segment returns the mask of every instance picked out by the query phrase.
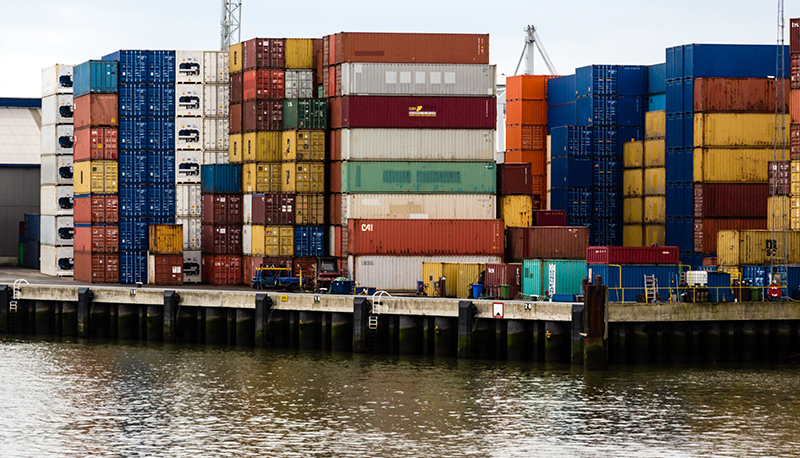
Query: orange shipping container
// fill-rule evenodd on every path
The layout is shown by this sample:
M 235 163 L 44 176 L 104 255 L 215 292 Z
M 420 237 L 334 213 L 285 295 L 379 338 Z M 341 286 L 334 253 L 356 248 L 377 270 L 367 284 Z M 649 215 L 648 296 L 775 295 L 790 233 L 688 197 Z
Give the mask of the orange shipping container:
M 789 103 L 790 111 L 791 123 L 800 123 L 800 89 L 790 89 L 790 98 Z
M 556 76 L 542 75 L 519 75 L 506 78 L 506 101 L 523 100 L 547 100 L 547 80 Z
M 489 64 L 489 34 L 440 34 L 418 33 L 364 33 L 342 32 L 328 37 L 329 43 L 329 65 L 348 62 L 407 63 L 458 64 Z
M 118 94 L 112 94 L 90 93 L 73 99 L 73 107 L 74 113 L 73 117 L 74 129 L 80 129 L 86 127 L 117 127 L 119 122 L 118 113 Z
M 505 162 L 512 163 L 527 163 L 531 164 L 531 175 L 545 175 L 546 171 L 546 151 L 530 151 L 524 150 L 522 151 L 507 151 L 506 154 Z
M 506 107 L 506 125 L 524 124 L 531 125 L 547 125 L 547 101 L 535 101 L 519 100 L 507 102 Z
M 506 150 L 546 150 L 546 125 L 529 125 L 519 124 L 517 125 L 506 125 Z
M 95 283 L 119 283 L 119 276 L 120 272 L 119 265 L 119 256 L 116 254 L 102 254 L 87 252 L 76 252 L 74 254 L 74 280 Z

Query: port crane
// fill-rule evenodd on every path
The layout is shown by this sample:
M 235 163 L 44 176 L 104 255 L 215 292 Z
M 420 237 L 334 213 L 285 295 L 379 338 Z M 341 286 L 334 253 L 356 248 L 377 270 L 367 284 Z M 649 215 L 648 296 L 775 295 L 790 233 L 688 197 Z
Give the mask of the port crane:
M 534 46 L 537 48 L 551 75 L 557 75 L 558 73 L 548 55 L 536 30 L 536 26 L 529 25 L 523 30 L 526 32 L 525 43 L 523 50 L 515 71 L 514 75 L 517 75 L 521 64 L 525 60 L 525 65 L 524 74 L 532 75 L 534 72 Z
M 785 48 L 784 36 L 785 32 L 784 17 L 784 0 L 778 0 L 777 37 L 775 87 L 774 152 L 773 156 L 776 178 L 772 180 L 772 188 L 769 192 L 772 197 L 771 219 L 771 239 L 767 244 L 766 250 L 770 256 L 771 266 L 769 279 L 770 285 L 781 286 L 774 291 L 785 291 L 788 283 L 788 232 L 791 226 L 790 210 L 785 199 L 778 199 L 777 196 L 786 195 L 785 189 L 781 190 L 791 179 L 790 169 L 784 170 L 782 164 L 787 163 L 785 135 L 786 131 L 785 118 L 786 112 L 785 63 Z
M 241 42 L 241 31 L 240 29 L 242 0 L 222 0 L 221 33 L 221 45 L 220 50 L 225 51 L 229 51 L 230 45 Z

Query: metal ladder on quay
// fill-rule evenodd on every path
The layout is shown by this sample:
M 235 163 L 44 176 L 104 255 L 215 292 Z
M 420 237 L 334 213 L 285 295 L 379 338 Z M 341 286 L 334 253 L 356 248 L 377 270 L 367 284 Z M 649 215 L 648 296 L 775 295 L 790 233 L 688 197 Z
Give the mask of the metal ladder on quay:
M 657 292 L 658 288 L 657 279 L 654 275 L 644 275 L 645 299 L 647 303 L 655 303 L 657 300 Z
M 9 307 L 8 326 L 9 332 L 15 332 L 16 328 L 16 317 L 18 309 L 18 302 L 21 298 L 21 284 L 29 284 L 28 280 L 22 279 L 18 279 L 14 281 L 12 288 L 12 298 L 9 303 Z
M 370 351 L 375 351 L 378 347 L 378 340 L 379 318 L 382 304 L 381 299 L 383 297 L 392 297 L 387 291 L 377 291 L 372 295 L 371 304 L 372 304 L 367 324 L 369 337 L 368 342 L 368 347 Z

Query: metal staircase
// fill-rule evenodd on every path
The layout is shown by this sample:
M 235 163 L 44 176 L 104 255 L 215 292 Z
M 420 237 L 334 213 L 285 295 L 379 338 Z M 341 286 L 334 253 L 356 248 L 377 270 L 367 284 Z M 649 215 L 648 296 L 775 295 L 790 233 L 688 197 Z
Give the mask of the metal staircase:
M 645 295 L 645 299 L 647 303 L 655 303 L 657 300 L 657 289 L 658 291 L 657 278 L 653 275 L 644 275 Z

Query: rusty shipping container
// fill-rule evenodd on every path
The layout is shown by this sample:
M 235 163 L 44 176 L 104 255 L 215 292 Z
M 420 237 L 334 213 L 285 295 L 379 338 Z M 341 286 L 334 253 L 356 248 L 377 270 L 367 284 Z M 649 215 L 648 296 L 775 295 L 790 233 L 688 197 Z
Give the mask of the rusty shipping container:
M 765 183 L 730 183 L 726 184 L 698 183 L 694 186 L 694 218 L 718 218 L 753 219 L 766 218 L 766 204 L 769 193 L 769 186 Z
M 679 262 L 679 247 L 675 246 L 671 247 L 626 247 L 604 246 L 593 246 L 587 248 L 586 258 L 587 264 L 616 264 L 620 265 L 635 264 L 668 264 L 677 265 Z
M 119 256 L 116 254 L 109 254 L 85 252 L 80 252 L 76 251 L 74 254 L 74 280 L 95 283 L 120 283 L 120 277 Z
M 242 256 L 236 255 L 216 255 L 218 256 L 204 254 L 202 257 L 202 277 L 203 283 L 218 285 L 236 285 L 242 283 Z
M 74 131 L 74 141 L 73 158 L 74 162 L 96 160 L 116 160 L 118 157 L 118 129 L 107 127 L 89 127 L 80 129 Z
M 118 127 L 119 122 L 118 105 L 118 94 L 111 94 L 91 93 L 73 99 L 74 114 L 73 119 L 74 130 L 80 129 L 86 127 Z
M 243 94 L 242 101 L 261 100 L 283 100 L 285 92 L 285 74 L 284 70 L 276 69 L 255 69 L 246 71 L 243 74 L 242 88 Z
M 259 68 L 285 68 L 285 40 L 282 38 L 254 38 L 243 42 L 243 70 Z
M 244 98 L 244 75 L 240 73 L 241 74 L 234 74 L 230 76 L 230 94 L 229 96 L 231 104 L 237 104 L 243 102 Z
M 465 64 L 489 64 L 489 34 L 438 34 L 416 33 L 364 33 L 342 32 L 328 36 L 328 65 L 350 62 L 389 63 Z
M 773 231 L 763 230 L 721 230 L 719 234 L 717 254 L 717 261 L 719 266 L 737 266 L 752 265 L 761 266 L 770 264 L 771 254 L 775 250 L 776 242 L 773 238 Z M 790 230 L 787 234 L 787 242 L 788 264 L 794 264 L 800 263 L 800 232 Z
M 775 89 L 776 83 L 774 79 L 760 78 L 695 78 L 694 83 L 694 112 L 736 112 L 759 113 L 775 113 Z M 789 108 L 787 97 L 785 108 L 787 113 Z M 787 78 L 785 83 L 787 88 L 789 82 Z
M 242 195 L 234 194 L 204 194 L 202 197 L 202 220 L 204 224 L 242 224 L 243 220 L 243 199 Z
M 183 254 L 150 254 L 148 257 L 148 284 L 171 286 L 182 285 L 184 281 L 183 264 Z
M 117 224 L 119 217 L 119 199 L 118 195 L 85 195 L 81 196 L 75 196 L 73 208 L 75 224 Z
M 733 230 L 760 230 L 767 229 L 767 219 L 732 219 L 728 218 L 720 219 L 704 218 L 706 219 L 695 219 L 694 226 L 694 248 L 696 252 L 709 253 L 717 253 L 718 249 L 718 234 L 720 231 Z M 766 206 L 766 202 L 762 205 Z
M 173 255 L 182 254 L 183 250 L 183 234 L 184 230 L 182 225 L 178 224 L 154 224 L 149 226 L 149 250 L 152 255 Z
M 203 224 L 202 249 L 204 253 L 218 255 L 234 255 L 242 253 L 242 225 L 227 225 Z
M 738 147 L 761 148 L 772 148 L 775 140 L 775 124 L 776 118 L 774 113 L 694 113 L 694 147 Z M 789 130 L 786 128 L 784 141 L 789 143 Z M 786 126 L 791 123 L 788 114 L 784 120 Z M 800 111 L 800 103 L 796 103 L 797 107 L 792 109 Z
M 791 18 L 790 21 L 789 33 L 790 41 L 790 52 L 793 54 L 800 53 L 800 18 Z
M 529 195 L 531 192 L 531 163 L 505 163 L 503 164 L 498 164 L 500 190 L 502 195 Z
M 511 260 L 518 261 L 529 259 L 585 259 L 587 247 L 589 246 L 589 227 L 557 227 L 539 226 L 524 228 L 509 228 L 506 232 L 506 257 Z
M 790 129 L 790 144 L 789 142 L 790 156 L 791 160 L 800 160 L 800 124 L 791 124 Z
M 242 103 L 242 115 L 241 128 L 242 132 L 267 131 L 283 131 L 283 101 L 277 101 L 273 100 L 269 101 L 256 100 Z M 231 120 L 231 130 L 233 127 L 233 117 Z
M 790 161 L 770 161 L 768 164 L 768 187 L 770 196 L 789 196 L 791 187 L 791 165 Z
M 231 103 L 229 113 L 229 134 L 238 134 L 242 133 L 243 124 L 243 108 L 242 103 Z M 231 149 L 233 146 L 231 143 Z M 241 163 L 241 160 L 237 161 Z
M 768 162 L 774 159 L 774 147 L 753 148 L 731 148 L 713 147 L 711 148 L 694 148 L 693 155 L 693 177 L 695 182 L 714 183 L 759 182 L 764 183 L 768 182 Z
M 790 67 L 789 72 L 790 84 L 790 88 L 795 89 L 800 88 L 800 53 L 793 53 L 790 57 Z
M 76 225 L 74 228 L 74 251 L 98 253 L 117 253 L 119 250 L 119 229 L 117 225 L 95 225 L 91 226 L 83 225 Z
M 351 255 L 435 255 L 442 254 L 465 255 L 469 254 L 480 255 L 503 255 L 503 220 L 398 220 L 350 219 L 348 223 L 347 240 L 347 252 Z
M 495 97 L 420 97 L 398 96 L 394 97 L 348 96 L 330 99 L 330 126 L 335 129 L 344 128 L 456 129 L 494 129 L 496 125 L 496 115 L 497 105 Z
M 788 94 L 789 102 L 789 106 L 790 120 L 787 120 L 787 125 L 789 122 L 794 123 L 800 123 L 800 89 L 791 89 Z

